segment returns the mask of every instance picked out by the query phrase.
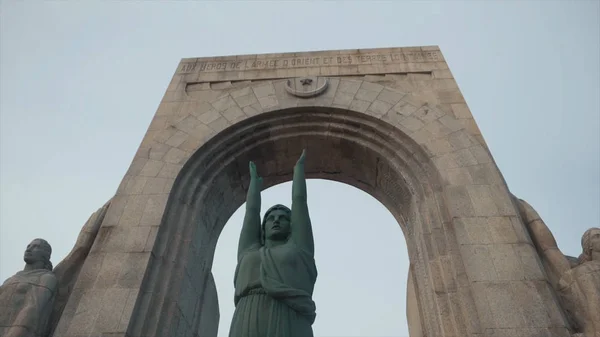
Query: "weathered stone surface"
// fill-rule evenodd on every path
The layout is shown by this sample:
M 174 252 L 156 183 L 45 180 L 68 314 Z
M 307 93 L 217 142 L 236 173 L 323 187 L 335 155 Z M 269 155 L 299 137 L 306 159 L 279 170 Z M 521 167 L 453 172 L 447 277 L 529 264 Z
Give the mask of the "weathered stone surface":
M 546 278 L 502 177 L 438 47 L 434 46 L 422 47 L 374 49 L 182 59 L 130 167 L 117 192 L 114 209 L 109 210 L 93 255 L 85 263 L 77 292 L 61 322 L 61 336 L 126 334 L 131 337 L 181 335 L 214 337 L 216 324 L 208 319 L 218 316 L 216 293 L 208 278 L 217 235 L 229 216 L 243 203 L 249 178 L 243 168 L 249 160 L 255 161 L 264 178 L 265 188 L 291 179 L 291 166 L 304 147 L 311 154 L 306 163 L 306 177 L 331 179 L 349 184 L 376 196 L 401 222 L 407 241 L 420 311 L 415 330 L 427 336 L 462 336 L 513 335 L 532 337 L 551 333 L 564 334 L 567 327 L 557 304 L 540 285 Z M 285 90 L 285 81 L 299 77 L 327 77 L 331 85 L 318 97 L 298 98 Z M 123 309 L 116 325 L 108 312 L 111 306 L 93 305 L 94 299 Z M 116 241 L 116 232 L 131 238 Z M 524 292 L 531 303 L 521 303 Z
M 551 275 L 551 280 L 566 313 L 572 322 L 575 332 L 588 336 L 595 336 L 600 335 L 600 228 L 591 228 L 584 233 L 581 242 L 583 251 L 574 265 L 561 253 L 551 232 L 534 209 L 526 201 L 515 199 L 519 206 L 521 216 L 546 267 L 547 272 Z M 538 308 L 532 308 L 529 315 L 540 315 L 543 300 L 539 300 Z M 557 317 L 554 313 L 551 317 Z M 543 289 L 543 285 L 539 287 Z
M 51 247 L 44 239 L 35 239 L 28 246 L 24 254 L 25 268 L 5 281 L 0 288 L 0 331 L 2 336 L 11 337 L 45 337 L 53 334 L 68 302 L 83 265 L 95 240 L 110 203 L 109 202 L 91 216 L 83 227 L 74 246 L 67 256 L 54 268 L 50 261 Z M 74 298 L 75 302 L 80 299 Z

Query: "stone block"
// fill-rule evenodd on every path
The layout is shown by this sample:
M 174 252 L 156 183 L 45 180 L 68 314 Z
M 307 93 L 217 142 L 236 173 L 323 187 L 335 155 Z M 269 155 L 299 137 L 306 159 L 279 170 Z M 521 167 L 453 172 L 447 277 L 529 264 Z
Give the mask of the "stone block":
M 75 284 L 75 288 L 87 289 L 92 288 L 97 278 L 102 266 L 104 257 L 105 254 L 100 252 L 90 252 L 85 261 L 80 272 L 76 283 Z
M 143 251 L 146 252 L 151 252 L 153 251 L 154 243 L 155 243 L 159 227 L 160 226 L 152 226 L 151 225 L 149 234 Z
M 217 133 L 223 130 L 229 126 L 230 126 L 230 123 L 223 117 L 219 117 L 219 118 L 208 124 L 209 128 L 210 128 L 215 132 Z
M 148 160 L 148 158 L 144 158 L 144 157 L 139 156 L 135 158 L 134 158 L 126 174 L 126 175 L 131 176 L 135 176 L 139 174 L 145 165 Z
M 429 272 L 434 291 L 440 293 L 444 293 L 445 291 L 444 280 L 442 274 L 441 261 L 438 259 L 429 262 Z
M 147 226 L 158 226 L 162 218 L 162 215 L 167 203 L 168 198 L 168 194 L 160 194 L 158 195 L 152 195 L 147 197 L 146 202 L 143 209 L 143 214 L 140 220 L 140 225 Z
M 234 98 L 234 99 L 240 108 L 253 105 L 254 104 L 258 103 L 258 99 L 256 97 L 253 92 L 243 96 L 237 97 Z
M 161 103 L 158 108 L 156 114 L 156 116 L 170 116 L 177 113 L 182 106 L 182 102 L 161 102 Z
M 448 153 L 454 151 L 454 148 L 447 140 L 443 139 L 432 139 L 430 140 L 424 144 L 427 149 L 433 156 L 437 156 Z
M 122 214 L 124 210 L 129 197 L 125 195 L 118 195 L 114 196 L 110 206 L 107 211 L 104 219 L 102 225 L 104 227 L 113 226 L 117 225 Z
M 432 74 L 434 78 L 439 79 L 451 79 L 454 77 L 449 69 L 440 69 L 438 70 L 433 70 Z
M 418 108 L 410 103 L 403 100 L 402 100 L 395 104 L 392 109 L 400 114 L 404 116 L 409 116 L 416 112 Z
M 362 81 L 358 81 L 344 80 L 342 79 L 339 84 L 338 88 L 338 92 L 343 92 L 349 94 L 353 96 L 357 93 L 360 87 L 361 87 Z
M 493 241 L 487 225 L 486 219 L 481 217 L 462 217 L 453 219 L 453 224 L 456 232 L 456 236 L 459 244 L 480 244 L 486 245 L 492 243 Z
M 444 190 L 449 206 L 450 215 L 454 217 L 469 217 L 475 215 L 475 210 L 467 189 L 465 186 L 447 186 Z
M 210 124 L 212 122 L 221 117 L 221 114 L 217 111 L 213 109 L 212 109 L 198 115 L 194 115 L 200 122 L 206 125 Z
M 441 110 L 437 108 L 431 106 L 427 104 L 426 104 L 422 106 L 417 110 L 417 111 L 412 114 L 412 116 L 418 118 L 426 124 L 427 124 L 435 120 L 437 120 L 441 117 L 444 116 L 444 112 Z
M 88 336 L 92 331 L 94 323 L 100 310 L 98 303 L 101 303 L 107 289 L 88 289 L 84 291 L 79 303 L 73 319 L 67 330 L 66 335 L 71 336 Z
M 495 244 L 489 246 L 489 250 L 495 270 L 497 274 L 497 280 L 503 280 L 512 281 L 523 280 L 525 279 L 523 270 L 520 259 L 513 248 L 513 244 Z
M 355 99 L 368 102 L 372 102 L 376 99 L 380 92 L 376 91 L 370 91 L 362 88 L 358 90 L 358 91 L 355 95 Z M 363 82 L 363 84 L 365 83 L 369 83 L 367 82 Z
M 137 195 L 142 193 L 148 178 L 143 176 L 137 176 L 129 178 L 127 183 L 122 192 L 123 195 Z
M 466 119 L 473 118 L 473 117 L 468 107 L 465 103 L 453 103 L 455 104 L 451 104 L 452 111 L 456 119 Z
M 119 332 L 118 325 L 130 291 L 130 289 L 112 288 L 106 290 L 101 303 L 97 303 L 100 307 L 99 313 L 93 327 L 93 332 Z
M 368 111 L 372 115 L 379 118 L 380 117 L 384 115 L 389 111 L 392 106 L 391 104 L 382 101 L 376 100 L 369 106 Z
M 184 143 L 180 144 L 178 148 L 185 152 L 192 154 L 203 144 L 208 137 L 201 138 L 193 136 L 189 136 Z
M 232 122 L 240 118 L 241 117 L 246 117 L 241 108 L 240 108 L 236 106 L 228 109 L 223 112 L 222 113 L 223 117 L 225 117 L 228 121 Z
M 525 280 L 536 280 L 545 281 L 546 279 L 543 271 L 543 267 L 540 262 L 538 253 L 532 245 L 524 243 L 512 245 L 515 251 L 520 260 L 523 269 L 524 275 Z
M 149 126 L 148 131 L 159 130 L 164 129 L 167 125 L 168 116 L 162 116 L 158 115 L 153 118 L 153 119 L 150 125 Z
M 419 144 L 423 144 L 433 137 L 433 136 L 428 130 L 424 129 L 421 129 L 414 132 L 410 133 L 411 138 L 416 142 Z M 392 112 L 391 111 L 387 114 L 391 114 Z
M 490 163 L 485 164 L 480 164 L 468 166 L 467 168 L 470 174 L 473 179 L 473 184 L 488 185 L 499 184 L 503 183 L 502 179 L 497 170 L 496 166 Z M 475 158 L 475 156 L 472 157 Z
M 498 279 L 498 275 L 492 262 L 489 245 L 462 245 L 460 248 L 468 277 L 471 282 L 486 281 L 494 281 Z
M 137 226 L 142 216 L 148 196 L 138 195 L 134 195 L 129 197 L 125 206 L 123 213 L 120 218 L 118 225 L 121 226 Z
M 457 291 L 458 286 L 456 280 L 456 278 L 453 272 L 455 268 L 451 259 L 449 255 L 445 255 L 440 257 L 440 262 L 441 270 L 444 282 L 445 291 L 449 293 L 453 293 Z
M 486 220 L 487 227 L 489 231 L 494 243 L 517 243 L 518 239 L 513 227 L 510 217 L 487 217 Z
M 451 133 L 453 131 L 441 123 L 437 120 L 436 120 L 427 124 L 425 127 L 430 133 L 434 135 L 434 137 L 442 137 L 447 135 Z
M 377 99 L 381 101 L 385 102 L 393 106 L 400 102 L 402 98 L 407 94 L 405 93 L 388 88 L 385 88 L 378 94 Z
M 182 131 L 179 130 L 173 134 L 165 143 L 167 145 L 173 147 L 177 147 L 187 140 L 188 134 Z
M 260 104 L 263 109 L 272 109 L 277 106 L 278 106 L 279 103 L 276 96 L 272 95 L 274 96 L 267 96 L 258 98 Z
M 190 154 L 178 148 L 172 148 L 167 151 L 167 152 L 163 158 L 164 161 L 168 163 L 175 164 L 181 164 L 188 158 Z
M 456 168 L 460 167 L 454 158 L 453 154 L 451 153 L 447 153 L 449 154 L 444 154 L 433 158 L 434 162 L 436 166 L 440 171 L 440 172 L 444 172 L 450 169 Z
M 442 325 L 442 329 L 444 333 L 450 336 L 456 335 L 456 332 L 454 324 L 454 318 L 451 309 L 448 294 L 440 293 L 436 293 L 436 302 L 438 310 Z
M 509 216 L 516 216 L 517 214 L 514 204 L 513 205 L 508 189 L 504 185 L 496 184 L 494 185 L 490 185 L 490 192 L 493 200 L 497 208 L 500 215 Z
M 178 122 L 171 124 L 170 122 L 166 129 L 155 132 L 152 137 L 152 141 L 159 143 L 165 144 L 169 138 L 170 138 L 177 132 L 177 128 L 175 126 L 176 124 L 181 123 L 181 120 L 177 121 Z
M 93 287 L 96 289 L 103 289 L 115 287 L 124 262 L 127 255 L 127 253 L 117 252 L 104 253 L 104 256 L 100 271 L 97 276 L 96 280 Z
M 487 292 L 488 282 L 472 282 L 470 288 L 472 294 L 472 298 L 475 304 L 477 311 L 477 315 L 480 321 L 480 332 L 486 328 L 495 327 L 494 317 L 490 308 L 490 304 L 487 298 Z M 461 288 L 461 293 L 465 293 L 470 289 L 465 287 L 466 288 Z
M 222 97 L 221 98 L 211 103 L 213 107 L 216 111 L 221 112 L 225 111 L 230 108 L 237 106 L 237 104 L 233 99 L 230 95 Z
M 441 117 L 440 116 L 439 121 L 452 132 L 454 132 L 462 129 L 463 127 L 461 123 L 451 115 L 445 115 Z
M 369 107 L 371 103 L 372 102 L 354 99 L 351 104 L 350 107 L 350 109 L 356 111 L 365 113 Z
M 166 163 L 161 170 L 161 171 L 158 175 L 158 177 L 172 178 L 176 178 L 177 175 L 181 169 L 181 167 L 184 165 L 180 164 L 176 164 Z
M 270 96 L 275 96 L 275 90 L 272 83 L 268 81 L 268 83 L 252 87 L 254 93 L 259 100 L 262 98 Z
M 489 153 L 483 146 L 479 145 L 476 145 L 469 148 L 469 149 L 479 164 L 483 164 L 492 163 L 492 161 L 491 157 Z
M 466 168 L 454 168 L 446 170 L 446 177 L 450 185 L 468 185 L 473 184 L 473 179 L 470 174 Z
M 118 320 L 118 325 L 116 331 L 127 331 L 129 324 L 130 318 L 137 300 L 139 292 L 139 288 L 134 288 L 132 289 L 128 289 L 125 305 Z
M 456 103 L 465 103 L 465 102 L 464 98 L 459 89 L 456 89 L 452 90 L 441 90 L 437 92 L 438 99 L 440 103 L 447 103 L 451 104 Z
M 164 162 L 157 160 L 148 160 L 143 167 L 139 174 L 140 176 L 149 177 L 156 177 L 164 165 Z
M 456 336 L 467 336 L 468 334 L 467 323 L 465 319 L 465 314 L 462 308 L 459 296 L 457 293 L 453 292 L 448 294 L 448 299 L 450 304 L 450 308 L 453 315 L 455 317 L 454 322 L 454 326 L 456 330 Z
M 411 116 L 410 116 L 403 118 L 401 121 L 401 125 L 407 129 L 413 132 L 414 132 L 424 127 L 424 124 L 418 119 Z
M 263 110 L 260 104 L 258 103 L 257 103 L 250 106 L 247 106 L 243 108 L 243 112 L 244 112 L 246 116 L 251 117 L 259 114 L 263 112 Z
M 532 244 L 532 241 L 524 225 L 519 218 L 515 216 L 512 216 L 508 218 L 510 218 L 513 229 L 519 243 L 523 243 Z
M 467 189 L 472 202 L 475 215 L 480 216 L 495 216 L 500 215 L 497 208 L 495 203 L 492 197 L 491 190 L 489 185 L 469 185 Z
M 140 252 L 136 253 L 130 252 L 132 253 L 127 253 L 125 260 L 122 264 L 122 266 L 117 282 L 117 286 L 123 288 L 139 289 L 140 286 L 149 261 L 150 253 L 146 252 Z M 116 321 L 118 322 L 118 318 Z
M 149 159 L 154 160 L 162 160 L 162 159 L 167 152 L 171 147 L 165 144 L 159 143 L 154 143 L 150 146 L 149 153 Z
M 459 150 L 467 148 L 471 148 L 469 147 L 476 145 L 475 141 L 466 131 L 462 130 L 458 130 L 458 131 L 452 133 L 448 135 L 447 139 L 452 145 L 454 149 Z

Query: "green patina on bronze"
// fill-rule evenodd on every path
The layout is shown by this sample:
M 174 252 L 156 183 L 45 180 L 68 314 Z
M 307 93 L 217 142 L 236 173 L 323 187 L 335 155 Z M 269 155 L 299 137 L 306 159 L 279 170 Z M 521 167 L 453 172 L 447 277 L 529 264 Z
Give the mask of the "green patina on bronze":
M 262 178 L 258 176 L 255 164 L 250 162 L 250 185 L 247 193 L 246 212 L 238 246 L 238 261 L 234 277 L 235 295 L 234 299 L 236 306 L 229 333 L 229 337 L 313 337 L 312 326 L 315 319 L 315 305 L 312 296 L 317 274 L 314 258 L 314 242 L 307 204 L 307 194 L 304 170 L 305 153 L 304 150 L 294 168 L 291 210 L 284 205 L 275 205 L 267 211 L 262 222 L 260 218 Z

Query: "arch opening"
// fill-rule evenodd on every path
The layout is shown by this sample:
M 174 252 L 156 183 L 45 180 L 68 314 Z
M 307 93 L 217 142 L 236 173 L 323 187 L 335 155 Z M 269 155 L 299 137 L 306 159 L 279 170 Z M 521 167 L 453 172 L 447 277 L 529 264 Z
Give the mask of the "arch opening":
M 449 331 L 464 313 L 449 309 L 448 294 L 443 294 L 448 285 L 437 285 L 441 266 L 438 260 L 432 269 L 430 256 L 448 255 L 448 250 L 456 243 L 454 237 L 445 236 L 444 227 L 449 223 L 438 172 L 422 148 L 406 135 L 391 125 L 360 113 L 341 109 L 304 107 L 276 111 L 249 118 L 223 131 L 201 147 L 188 161 L 177 178 L 168 201 L 139 297 L 131 320 L 129 333 L 134 336 L 147 335 L 151 330 L 163 335 L 216 336 L 215 324 L 210 321 L 218 316 L 218 303 L 211 272 L 216 244 L 220 233 L 229 218 L 244 202 L 249 179 L 248 162 L 254 160 L 264 181 L 264 189 L 291 180 L 293 167 L 302 150 L 307 148 L 306 177 L 336 181 L 353 186 L 371 195 L 387 208 L 399 224 L 406 240 L 412 273 L 417 281 L 415 285 L 416 297 L 421 307 L 421 320 L 429 323 L 422 329 L 430 336 L 452 335 L 455 331 Z M 450 262 L 454 278 L 463 267 L 459 258 Z M 453 282 L 456 288 L 456 278 L 446 282 Z
M 387 336 L 408 336 L 407 323 L 405 318 L 408 270 L 409 266 L 406 242 L 395 219 L 381 203 L 366 193 L 347 184 L 317 179 L 309 179 L 307 183 L 310 213 L 316 245 L 315 257 L 318 271 L 318 276 L 313 297 L 317 305 L 317 318 L 313 326 L 314 336 L 362 336 L 366 335 Z M 227 337 L 235 308 L 233 279 L 237 261 L 237 246 L 245 212 L 244 203 L 227 222 L 219 237 L 211 270 L 217 289 L 220 317 L 218 337 Z M 281 203 L 290 206 L 292 182 L 286 182 L 262 191 L 262 216 L 271 205 Z

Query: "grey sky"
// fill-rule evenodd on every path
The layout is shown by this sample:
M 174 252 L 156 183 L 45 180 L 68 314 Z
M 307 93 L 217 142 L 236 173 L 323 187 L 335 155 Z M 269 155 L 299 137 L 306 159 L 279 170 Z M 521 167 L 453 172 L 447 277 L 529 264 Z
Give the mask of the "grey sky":
M 70 249 L 85 219 L 113 195 L 128 167 L 178 63 L 184 57 L 339 49 L 439 45 L 512 192 L 530 202 L 548 223 L 565 254 L 579 255 L 583 230 L 600 224 L 600 6 L 598 1 L 437 1 L 277 2 L 273 1 L 189 2 L 144 2 L 140 1 L 86 2 L 0 1 L 0 283 L 23 267 L 22 252 L 32 237 L 44 237 L 54 246 L 53 263 L 58 263 Z M 406 248 L 399 227 L 382 205 L 366 194 L 348 186 L 330 182 L 309 181 L 309 195 L 316 240 L 319 277 L 315 294 L 318 313 L 314 336 L 405 336 L 404 299 L 407 262 Z M 234 255 L 242 214 L 237 211 L 223 231 L 216 254 L 214 270 L 221 303 L 222 318 L 220 335 L 226 336 L 232 310 Z M 290 184 L 282 184 L 263 192 L 264 207 L 277 202 L 289 203 Z M 346 302 L 345 295 L 359 296 L 355 304 Z

